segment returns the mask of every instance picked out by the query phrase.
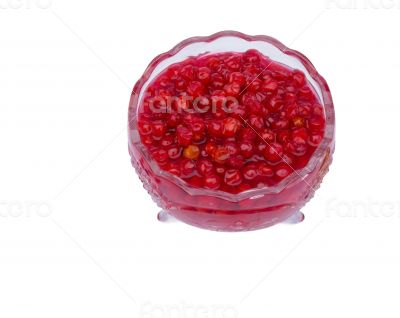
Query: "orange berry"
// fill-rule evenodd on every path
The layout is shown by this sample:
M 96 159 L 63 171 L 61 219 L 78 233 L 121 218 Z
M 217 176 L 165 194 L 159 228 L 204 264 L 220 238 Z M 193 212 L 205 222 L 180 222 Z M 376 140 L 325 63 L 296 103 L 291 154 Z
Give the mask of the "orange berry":
M 183 153 L 184 157 L 188 158 L 189 159 L 195 159 L 199 156 L 200 152 L 200 150 L 198 146 L 194 145 L 189 145 L 189 146 L 185 148 Z

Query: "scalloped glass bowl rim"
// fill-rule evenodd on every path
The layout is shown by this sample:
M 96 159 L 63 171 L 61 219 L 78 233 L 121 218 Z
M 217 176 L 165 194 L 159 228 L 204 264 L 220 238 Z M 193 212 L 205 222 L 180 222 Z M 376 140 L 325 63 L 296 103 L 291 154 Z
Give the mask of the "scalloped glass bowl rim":
M 288 48 L 277 40 L 269 36 L 263 35 L 250 36 L 236 31 L 222 31 L 209 36 L 201 36 L 189 38 L 179 43 L 169 51 L 161 54 L 154 58 L 148 66 L 141 78 L 137 81 L 132 92 L 131 97 L 128 114 L 128 130 L 129 148 L 136 147 L 149 164 L 153 173 L 157 176 L 164 178 L 172 182 L 189 194 L 195 196 L 209 196 L 216 197 L 230 201 L 237 202 L 246 199 L 254 199 L 267 194 L 277 194 L 290 185 L 294 185 L 304 179 L 326 155 L 326 150 L 332 142 L 334 137 L 334 114 L 333 103 L 329 88 L 325 80 L 316 70 L 310 61 L 302 53 Z M 249 42 L 256 41 L 264 41 L 269 43 L 276 47 L 283 53 L 296 58 L 301 62 L 312 78 L 320 86 L 322 97 L 322 103 L 325 111 L 326 125 L 324 137 L 307 164 L 303 169 L 296 170 L 289 176 L 274 186 L 252 189 L 236 194 L 228 193 L 223 191 L 198 188 L 192 186 L 182 179 L 160 168 L 156 162 L 151 158 L 146 148 L 140 141 L 139 135 L 137 142 L 132 143 L 132 131 L 138 134 L 137 127 L 136 111 L 139 106 L 138 99 L 143 86 L 147 81 L 158 64 L 162 61 L 173 56 L 178 52 L 187 46 L 199 42 L 211 42 L 221 37 L 228 37 L 238 37 Z M 228 47 L 226 52 L 230 52 Z

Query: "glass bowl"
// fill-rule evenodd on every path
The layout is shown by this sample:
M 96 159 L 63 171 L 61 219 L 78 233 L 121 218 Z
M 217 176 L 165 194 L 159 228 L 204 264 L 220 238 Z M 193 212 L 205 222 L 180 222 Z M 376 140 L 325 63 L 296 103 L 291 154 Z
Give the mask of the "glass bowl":
M 326 81 L 319 75 L 309 60 L 302 54 L 288 48 L 274 38 L 262 35 L 252 36 L 233 31 L 223 31 L 210 36 L 189 38 L 176 45 L 173 49 L 156 57 L 149 65 L 134 87 L 129 104 L 128 123 L 129 152 L 131 156 L 131 161 L 145 188 L 164 212 L 188 224 L 201 228 L 220 231 L 244 231 L 265 228 L 281 222 L 302 222 L 303 216 L 300 210 L 314 194 L 328 170 L 334 149 L 334 136 L 335 122 L 332 98 Z M 141 142 L 137 126 L 139 107 L 147 87 L 158 75 L 172 64 L 183 61 L 190 57 L 211 53 L 234 52 L 244 52 L 254 48 L 272 60 L 292 68 L 301 70 L 310 84 L 314 89 L 325 112 L 326 125 L 323 139 L 304 168 L 296 171 L 274 186 L 247 190 L 238 194 L 227 193 L 222 191 L 196 188 L 174 175 L 161 169 L 151 157 L 147 149 Z

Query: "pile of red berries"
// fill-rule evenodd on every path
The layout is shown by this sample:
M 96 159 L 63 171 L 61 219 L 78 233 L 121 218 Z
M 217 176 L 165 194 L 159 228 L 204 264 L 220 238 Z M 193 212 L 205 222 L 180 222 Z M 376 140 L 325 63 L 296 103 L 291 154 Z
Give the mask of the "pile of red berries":
M 193 186 L 235 193 L 258 187 L 273 186 L 295 171 L 305 166 L 324 136 L 325 122 L 324 110 L 316 94 L 301 71 L 292 69 L 272 61 L 253 49 L 243 53 L 227 53 L 211 54 L 185 60 L 169 67 L 154 79 L 147 89 L 139 109 L 138 128 L 142 142 L 147 148 L 151 156 L 161 168 L 183 179 Z

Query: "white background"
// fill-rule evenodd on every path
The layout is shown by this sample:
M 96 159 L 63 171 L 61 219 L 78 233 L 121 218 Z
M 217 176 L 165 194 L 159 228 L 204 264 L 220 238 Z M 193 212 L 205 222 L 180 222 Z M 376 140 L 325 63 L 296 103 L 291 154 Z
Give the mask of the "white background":
M 399 317 L 400 253 L 399 151 L 400 97 L 400 0 L 262 1 L 132 1 L 0 0 L 0 317 L 98 317 L 214 317 Z M 334 98 L 337 120 L 337 146 L 332 166 L 315 198 L 303 210 L 307 218 L 299 225 L 283 225 L 248 233 L 219 233 L 196 229 L 181 223 L 160 223 L 155 219 L 158 209 L 144 190 L 130 163 L 127 147 L 126 124 L 130 91 L 152 58 L 190 36 L 210 34 L 225 29 L 232 29 L 251 34 L 267 34 L 304 53 L 329 83 Z

